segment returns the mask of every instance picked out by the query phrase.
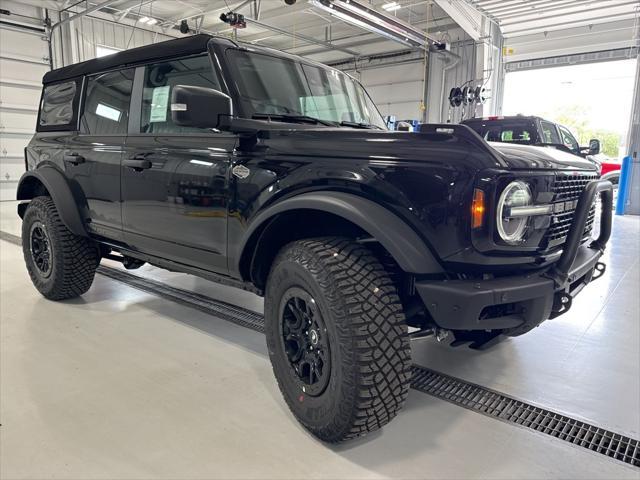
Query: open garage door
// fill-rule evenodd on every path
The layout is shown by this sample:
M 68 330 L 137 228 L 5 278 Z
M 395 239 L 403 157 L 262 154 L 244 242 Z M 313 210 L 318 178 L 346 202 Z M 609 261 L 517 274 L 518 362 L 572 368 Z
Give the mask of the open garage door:
M 35 130 L 41 87 L 40 79 L 49 69 L 48 46 L 44 33 L 31 28 L 25 28 L 0 24 L 0 201 L 14 200 L 18 180 L 25 170 L 23 149 L 29 141 Z
M 628 150 L 627 141 L 636 69 L 636 57 L 629 58 L 629 48 L 602 55 L 593 54 L 563 57 L 507 64 L 503 106 L 503 115 L 537 115 L 566 126 L 572 131 L 581 145 L 587 145 L 590 138 L 599 138 L 602 144 L 602 154 L 619 162 Z M 604 57 L 607 61 L 597 61 Z

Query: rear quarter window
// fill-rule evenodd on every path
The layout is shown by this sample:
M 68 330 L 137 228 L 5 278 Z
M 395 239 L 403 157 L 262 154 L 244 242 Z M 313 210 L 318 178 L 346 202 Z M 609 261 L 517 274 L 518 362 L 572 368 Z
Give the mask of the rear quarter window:
M 530 126 L 526 125 L 518 125 L 508 124 L 504 125 L 496 124 L 484 126 L 480 132 L 479 132 L 484 139 L 488 141 L 497 142 L 530 144 L 535 141 L 534 137 L 535 137 L 534 129 Z
M 74 80 L 45 86 L 43 93 L 40 108 L 37 131 L 56 130 L 66 130 L 75 127 L 75 122 L 77 110 L 80 87 L 79 81 Z

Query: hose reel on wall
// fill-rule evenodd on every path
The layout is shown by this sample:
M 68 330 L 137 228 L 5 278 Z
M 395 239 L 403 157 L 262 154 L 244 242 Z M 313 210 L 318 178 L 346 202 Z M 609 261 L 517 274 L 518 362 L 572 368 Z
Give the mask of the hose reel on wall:
M 461 119 L 465 119 L 465 107 L 469 107 L 474 110 L 476 105 L 484 104 L 488 98 L 486 87 L 479 85 L 475 87 L 471 86 L 453 87 L 450 91 L 448 99 L 449 101 L 449 106 L 448 123 L 451 123 L 452 109 L 462 106 L 462 114 Z
M 465 86 L 463 87 L 455 87 L 451 89 L 448 99 L 451 107 L 458 107 L 461 105 L 467 105 L 484 104 L 488 98 L 486 94 L 486 88 L 482 86 Z

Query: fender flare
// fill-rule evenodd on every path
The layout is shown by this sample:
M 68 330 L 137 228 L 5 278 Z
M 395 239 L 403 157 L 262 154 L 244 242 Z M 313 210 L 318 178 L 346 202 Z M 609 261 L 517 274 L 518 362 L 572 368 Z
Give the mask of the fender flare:
M 33 191 L 32 184 L 34 181 L 42 184 L 49 193 L 64 224 L 72 233 L 82 236 L 88 236 L 82 216 L 79 208 L 70 186 L 63 173 L 51 166 L 44 166 L 35 170 L 29 171 L 22 175 L 19 181 L 17 191 L 17 200 L 32 200 L 35 196 Z M 21 210 L 22 204 L 18 206 L 21 217 L 25 210 Z
M 606 180 L 612 181 L 612 179 L 617 177 L 619 181 L 619 179 L 621 172 L 620 170 L 613 170 L 603 175 L 601 179 Z M 618 183 L 617 181 L 616 184 Z
M 236 271 L 240 271 L 240 262 L 251 239 L 264 226 L 277 215 L 289 211 L 306 209 L 327 212 L 343 218 L 356 225 L 373 237 L 388 251 L 404 272 L 417 274 L 438 273 L 444 272 L 442 267 L 425 243 L 409 225 L 390 210 L 368 199 L 349 193 L 324 191 L 301 194 L 272 205 L 257 215 L 239 243 L 236 260 Z

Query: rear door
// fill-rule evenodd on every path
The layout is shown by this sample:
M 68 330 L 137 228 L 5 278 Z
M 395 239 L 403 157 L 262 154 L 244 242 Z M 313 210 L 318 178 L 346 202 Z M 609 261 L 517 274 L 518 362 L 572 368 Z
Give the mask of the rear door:
M 67 142 L 67 174 L 78 184 L 86 199 L 91 221 L 89 229 L 94 233 L 108 238 L 122 240 L 122 217 L 121 210 L 120 165 L 128 128 L 131 95 L 133 89 L 134 69 L 122 69 L 86 77 L 84 89 L 85 93 L 81 111 L 79 131 Z
M 136 249 L 156 256 L 226 274 L 227 234 L 227 213 L 229 194 L 229 166 L 238 137 L 234 134 L 206 129 L 186 128 L 175 125 L 171 120 L 170 101 L 172 90 L 176 85 L 191 85 L 221 90 L 222 86 L 208 56 L 204 55 L 178 58 L 139 67 L 136 73 L 135 102 L 136 110 L 123 161 L 122 176 L 123 222 L 126 242 Z

